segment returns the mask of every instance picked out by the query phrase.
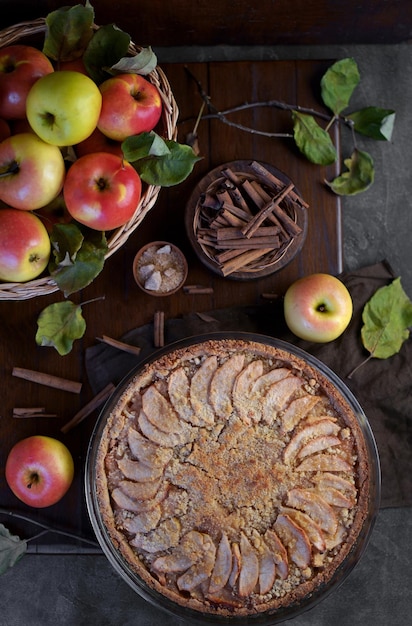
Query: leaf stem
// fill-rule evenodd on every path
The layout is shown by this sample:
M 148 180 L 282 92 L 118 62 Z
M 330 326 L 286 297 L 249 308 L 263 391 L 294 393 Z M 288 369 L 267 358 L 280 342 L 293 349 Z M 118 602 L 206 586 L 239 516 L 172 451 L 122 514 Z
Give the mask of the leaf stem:
M 81 302 L 79 306 L 84 306 L 84 305 L 92 303 L 99 300 L 103 300 L 105 299 L 105 295 L 104 295 L 92 299 Z
M 356 366 L 347 376 L 348 379 L 351 379 L 356 372 L 371 359 L 373 358 L 373 354 L 369 354 L 369 356 Z

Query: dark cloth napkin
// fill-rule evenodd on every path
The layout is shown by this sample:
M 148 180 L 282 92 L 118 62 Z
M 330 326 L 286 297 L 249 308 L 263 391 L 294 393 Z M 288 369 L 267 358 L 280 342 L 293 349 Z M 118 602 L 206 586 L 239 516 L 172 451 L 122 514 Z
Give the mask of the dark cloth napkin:
M 284 321 L 282 299 L 256 306 L 234 307 L 206 312 L 211 321 L 205 321 L 196 313 L 165 321 L 165 340 L 166 344 L 188 337 L 211 332 L 237 331 L 258 333 L 290 342 L 313 355 L 335 372 L 353 393 L 365 412 L 375 437 L 379 453 L 382 475 L 381 508 L 412 506 L 412 340 L 406 341 L 398 354 L 386 360 L 370 359 L 349 379 L 347 375 L 369 355 L 361 343 L 362 310 L 365 304 L 379 287 L 389 284 L 396 277 L 386 260 L 376 264 L 339 276 L 350 291 L 354 305 L 354 313 L 351 323 L 341 337 L 327 344 L 312 343 L 298 339 L 287 328 Z M 97 393 L 109 383 L 118 384 L 128 372 L 154 352 L 153 335 L 153 323 L 129 331 L 121 340 L 142 348 L 139 356 L 131 355 L 104 344 L 95 345 L 86 351 L 86 368 L 93 391 Z

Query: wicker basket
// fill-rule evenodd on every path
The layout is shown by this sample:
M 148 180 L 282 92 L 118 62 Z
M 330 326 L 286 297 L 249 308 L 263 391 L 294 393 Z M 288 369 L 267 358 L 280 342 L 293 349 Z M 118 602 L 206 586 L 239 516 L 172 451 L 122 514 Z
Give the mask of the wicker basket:
M 139 225 L 156 202 L 161 187 L 150 185 L 144 185 L 140 202 L 132 218 L 124 225 L 111 233 L 108 242 L 108 250 L 106 259 L 120 248 Z M 163 110 L 161 122 L 163 126 L 162 133 L 165 138 L 175 140 L 177 136 L 177 129 L 178 107 L 167 79 L 161 68 L 157 66 L 147 77 L 159 90 L 163 99 Z M 50 294 L 58 290 L 58 286 L 50 276 L 46 276 L 24 283 L 0 283 L 0 300 L 26 300 L 37 296 Z M 45 36 L 46 28 L 45 17 L 33 21 L 19 23 L 0 31 L 0 48 L 13 44 L 22 43 L 22 39 L 31 38 L 41 35 Z M 140 49 L 132 42 L 129 47 L 129 53 L 134 56 Z

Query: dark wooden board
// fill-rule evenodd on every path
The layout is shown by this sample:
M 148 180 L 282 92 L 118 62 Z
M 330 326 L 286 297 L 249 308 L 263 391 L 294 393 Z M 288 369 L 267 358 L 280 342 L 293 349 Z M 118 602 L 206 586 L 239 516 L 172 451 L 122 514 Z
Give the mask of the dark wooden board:
M 298 153 L 289 139 L 268 138 L 237 130 L 217 120 L 200 122 L 199 143 L 202 158 L 189 178 L 177 187 L 161 190 L 157 204 L 122 248 L 108 259 L 103 272 L 84 292 L 75 294 L 70 299 L 79 303 L 103 297 L 82 307 L 87 326 L 84 338 L 75 342 L 72 352 L 61 358 L 54 349 L 35 346 L 36 319 L 45 305 L 65 299 L 60 292 L 21 302 L 0 301 L 0 358 L 2 399 L 0 413 L 0 505 L 87 536 L 93 536 L 88 520 L 84 497 L 83 470 L 88 443 L 97 413 L 93 414 L 65 435 L 59 429 L 93 397 L 84 362 L 85 350 L 103 335 L 119 339 L 129 330 L 152 321 L 155 310 L 162 309 L 167 320 L 187 313 L 237 305 L 255 305 L 261 303 L 261 294 L 267 292 L 282 294 L 290 283 L 301 275 L 321 271 L 337 274 L 342 268 L 341 220 L 339 199 L 326 188 L 323 181 L 336 175 L 337 167 L 323 168 L 310 164 Z M 184 229 L 184 210 L 191 191 L 206 173 L 222 163 L 238 159 L 254 159 L 273 164 L 295 182 L 304 199 L 309 203 L 307 237 L 302 250 L 292 263 L 278 273 L 258 280 L 241 282 L 226 280 L 212 273 L 198 260 L 189 243 Z M 317 91 L 320 77 L 330 63 L 310 61 L 273 61 L 275 62 L 197 63 L 189 67 L 219 110 L 243 103 L 277 99 L 291 103 L 321 108 Z M 76 468 L 75 480 L 67 495 L 58 504 L 43 510 L 31 509 L 18 501 L 6 485 L 4 474 L 5 459 L 12 445 L 22 438 L 36 433 L 54 436 L 65 442 L 73 454 Z M 144 294 L 135 284 L 132 271 L 133 258 L 141 245 L 154 240 L 172 241 L 183 250 L 189 262 L 188 284 L 198 284 L 213 287 L 213 295 L 189 296 L 181 292 L 170 297 L 156 298 Z M 192 131 L 201 105 L 197 87 L 181 64 L 164 66 L 180 108 L 179 138 L 183 141 L 187 133 Z M 30 383 L 12 376 L 13 365 L 83 382 L 81 394 L 74 394 Z M 254 127 L 274 131 L 291 130 L 290 113 L 259 107 L 242 113 L 233 119 Z M 57 413 L 58 418 L 12 419 L 12 407 L 45 407 L 48 412 Z M 36 550 L 61 550 L 62 539 L 48 534 L 35 543 Z M 35 532 L 33 527 L 16 525 L 0 516 L 0 521 L 26 536 Z

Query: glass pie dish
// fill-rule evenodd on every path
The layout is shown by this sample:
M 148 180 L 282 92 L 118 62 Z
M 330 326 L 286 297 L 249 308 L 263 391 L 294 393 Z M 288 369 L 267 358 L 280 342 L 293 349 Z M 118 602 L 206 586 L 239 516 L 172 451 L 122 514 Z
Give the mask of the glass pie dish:
M 237 626 L 252 624 L 267 626 L 280 623 L 298 615 L 312 607 L 336 589 L 350 573 L 358 562 L 364 552 L 374 525 L 380 502 L 380 465 L 374 437 L 368 421 L 357 400 L 346 386 L 330 369 L 317 359 L 298 348 L 283 341 L 257 334 L 233 332 L 235 333 L 216 333 L 189 338 L 172 344 L 154 353 L 131 372 L 118 387 L 100 414 L 90 441 L 86 463 L 85 474 L 86 499 L 90 519 L 98 541 L 104 553 L 116 571 L 137 594 L 155 606 L 192 624 L 233 624 Z M 217 349 L 221 350 L 223 365 L 229 351 L 235 360 L 243 349 L 246 355 L 253 351 L 257 358 L 253 362 L 266 359 L 268 364 L 275 369 L 280 369 L 281 362 L 288 363 L 293 372 L 286 375 L 290 382 L 297 371 L 305 376 L 303 388 L 310 388 L 310 395 L 319 388 L 318 381 L 333 390 L 332 394 L 337 404 L 341 402 L 348 408 L 354 420 L 351 427 L 359 439 L 359 450 L 362 450 L 362 464 L 367 470 L 359 485 L 359 495 L 355 509 L 363 510 L 357 526 L 353 521 L 354 532 L 349 531 L 350 539 L 342 541 L 343 546 L 342 556 L 336 566 L 327 577 L 317 579 L 311 588 L 302 583 L 302 589 L 307 589 L 307 593 L 292 594 L 288 602 L 280 600 L 276 606 L 272 604 L 266 611 L 263 602 L 258 609 L 247 610 L 246 605 L 250 606 L 256 596 L 255 590 L 250 592 L 250 597 L 243 607 L 238 603 L 239 610 L 227 610 L 227 593 L 225 597 L 225 610 L 218 611 L 210 610 L 210 594 L 208 598 L 208 609 L 199 602 L 199 593 L 193 602 L 193 594 L 185 591 L 175 600 L 173 594 L 162 592 L 162 586 L 159 581 L 174 577 L 171 569 L 164 577 L 158 572 L 165 571 L 156 567 L 150 554 L 154 550 L 147 542 L 148 534 L 138 533 L 124 550 L 110 527 L 104 503 L 113 502 L 113 496 L 118 502 L 115 490 L 109 494 L 102 494 L 102 483 L 101 479 L 102 465 L 107 468 L 108 476 L 107 483 L 110 484 L 112 477 L 117 475 L 124 464 L 120 458 L 125 449 L 122 437 L 124 422 L 113 422 L 113 417 L 118 411 L 119 406 L 123 406 L 130 389 L 134 389 L 137 380 L 144 380 L 145 390 L 152 389 L 151 406 L 155 412 L 158 408 L 155 387 L 151 387 L 147 373 L 153 371 L 160 389 L 164 390 L 160 381 L 169 375 L 165 363 L 176 363 L 176 354 L 187 368 L 189 355 L 194 355 L 193 368 L 206 361 L 205 354 Z M 197 443 L 192 441 L 189 446 L 186 442 L 179 452 L 181 458 L 192 458 L 192 463 L 182 467 L 180 482 L 190 491 L 188 476 L 194 465 L 199 465 L 203 453 L 199 445 L 195 463 L 193 455 Z M 249 412 L 252 426 L 242 430 L 242 450 L 247 450 L 248 442 L 256 439 L 256 432 L 260 422 Z M 292 514 L 293 502 L 287 501 L 285 507 L 282 503 L 273 527 L 283 532 L 279 520 Z M 173 557 L 175 543 L 167 546 L 160 547 L 159 558 L 155 563 L 164 562 Z M 232 476 L 242 467 L 246 468 L 257 460 L 249 456 L 246 464 L 237 463 L 236 467 L 222 466 L 222 471 Z M 282 458 L 286 458 L 286 449 L 291 450 L 297 439 L 291 426 L 285 438 L 286 448 L 282 448 Z M 296 554 L 288 543 L 289 565 L 289 572 L 295 571 L 302 553 Z M 105 449 L 108 439 L 115 448 L 119 466 L 110 475 L 113 458 Z M 310 472 L 310 477 L 331 476 L 340 471 L 330 465 L 326 470 Z M 138 570 L 130 558 L 131 554 L 140 555 L 138 559 L 144 561 L 142 571 Z M 304 576 L 309 576 L 311 571 L 316 569 L 315 560 L 308 568 L 306 563 L 300 566 Z M 213 480 L 212 475 L 205 485 L 205 493 L 200 496 L 199 501 L 208 501 L 208 483 Z M 238 515 L 238 511 L 232 510 L 228 528 L 233 526 Z M 246 478 L 239 473 L 239 484 L 251 485 Z M 320 422 L 312 416 L 307 428 L 312 429 L 314 424 Z M 265 425 L 264 429 L 265 437 L 271 437 L 272 430 Z M 340 436 L 344 439 L 348 437 L 347 428 L 342 428 Z M 126 413 L 130 414 L 130 407 L 135 406 L 134 401 L 128 401 Z M 307 454 L 301 448 L 302 464 L 307 461 Z M 252 496 L 252 509 L 254 506 L 253 499 L 260 500 L 257 490 Z M 347 509 L 339 508 L 339 515 L 344 519 L 350 514 L 341 514 Z M 284 425 L 287 410 L 279 412 Z M 247 508 L 247 503 L 242 502 L 239 509 L 244 512 Z M 215 458 L 212 467 L 218 466 L 221 459 Z M 244 375 L 246 367 L 243 360 L 240 372 Z M 253 479 L 263 474 L 258 467 Z M 146 412 L 150 417 L 152 408 L 143 406 Z M 340 548 L 332 548 L 330 554 L 339 553 Z M 297 493 L 296 488 L 288 489 L 288 494 Z M 166 445 L 169 454 L 172 445 L 169 441 Z M 127 513 L 128 524 L 133 517 L 131 513 Z M 147 572 L 152 565 L 156 575 Z M 196 527 L 204 533 L 206 525 Z M 201 483 L 197 483 L 195 490 L 199 491 Z M 265 448 L 265 456 L 270 452 L 270 448 Z M 274 588 L 283 581 L 278 581 L 272 586 Z M 137 535 L 142 543 L 136 544 Z M 246 563 L 246 557 L 242 551 L 242 558 Z M 269 477 L 264 475 L 264 485 Z M 201 445 L 208 445 L 204 438 Z M 113 504 L 116 516 L 119 512 Z M 213 529 L 214 520 L 208 527 Z M 175 467 L 178 459 L 172 460 Z M 111 429 L 107 435 L 109 421 Z M 182 568 L 189 569 L 189 563 Z M 331 422 L 333 418 L 329 417 L 326 421 Z M 245 517 L 240 524 L 245 525 Z M 309 441 L 309 448 L 314 442 Z M 240 485 L 237 491 L 242 492 Z M 357 513 L 353 513 L 356 521 Z M 276 563 L 280 572 L 280 564 Z M 235 587 L 231 591 L 233 597 Z M 213 537 L 213 530 L 209 533 Z

